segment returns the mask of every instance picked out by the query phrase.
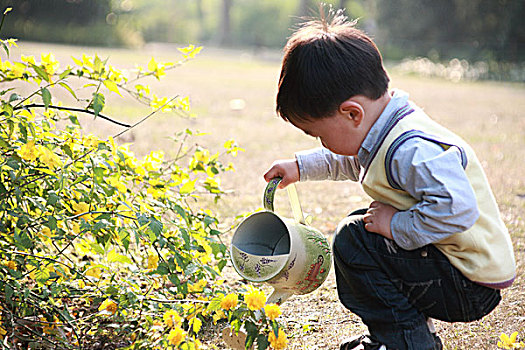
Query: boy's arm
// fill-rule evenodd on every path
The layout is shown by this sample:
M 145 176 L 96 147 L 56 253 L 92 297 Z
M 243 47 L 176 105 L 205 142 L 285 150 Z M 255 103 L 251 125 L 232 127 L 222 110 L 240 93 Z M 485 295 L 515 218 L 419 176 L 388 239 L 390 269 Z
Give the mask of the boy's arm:
M 405 211 L 399 211 L 393 215 L 391 223 L 392 236 L 398 245 L 407 250 L 414 249 L 439 241 L 455 233 L 465 231 L 473 225 L 479 216 L 475 194 L 466 175 L 462 165 L 460 152 L 455 146 L 445 150 L 433 142 L 417 138 L 413 138 L 406 141 L 395 153 L 391 171 L 394 181 L 404 190 L 417 200 L 417 204 Z
M 297 152 L 296 157 L 300 173 L 300 181 L 336 180 L 348 180 L 359 181 L 360 164 L 357 157 L 339 155 L 332 152 L 325 148 L 316 148 L 314 149 L 305 151 Z

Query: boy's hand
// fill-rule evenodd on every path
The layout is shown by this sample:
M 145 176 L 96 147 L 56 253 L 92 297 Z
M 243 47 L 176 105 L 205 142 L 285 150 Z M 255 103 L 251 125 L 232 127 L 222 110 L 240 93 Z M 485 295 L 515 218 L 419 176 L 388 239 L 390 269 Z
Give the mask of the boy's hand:
M 288 185 L 297 182 L 300 178 L 299 167 L 297 161 L 294 159 L 288 159 L 286 160 L 281 160 L 274 162 L 268 171 L 264 175 L 264 179 L 268 182 L 272 179 L 276 177 L 282 177 L 282 180 L 278 187 L 282 189 Z
M 377 201 L 373 201 L 370 206 L 363 218 L 365 225 L 366 230 L 372 232 L 377 233 L 389 239 L 393 239 L 391 231 L 391 221 L 393 216 L 398 210 L 392 206 L 387 204 L 382 203 Z

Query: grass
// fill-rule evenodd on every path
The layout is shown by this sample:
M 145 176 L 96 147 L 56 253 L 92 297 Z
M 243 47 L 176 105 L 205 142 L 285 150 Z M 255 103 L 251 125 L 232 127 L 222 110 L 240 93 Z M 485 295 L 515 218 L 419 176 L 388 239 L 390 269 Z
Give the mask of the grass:
M 166 114 L 155 116 L 127 135 L 126 141 L 134 142 L 133 149 L 138 155 L 161 148 L 168 154 L 175 152 L 168 138 L 186 127 L 211 133 L 197 141 L 213 149 L 218 149 L 225 140 L 233 138 L 246 150 L 235 159 L 236 172 L 223 175 L 223 187 L 230 191 L 218 205 L 210 204 L 226 225 L 233 224 L 232 217 L 260 207 L 265 184 L 262 175 L 274 160 L 293 157 L 295 151 L 318 146 L 316 142 L 276 117 L 274 111 L 274 99 L 279 69 L 278 53 L 261 60 L 248 52 L 205 49 L 197 59 L 171 72 L 163 82 L 150 81 L 153 89 L 164 95 L 189 95 L 198 119 L 185 119 Z M 495 311 L 478 322 L 452 324 L 437 322 L 437 329 L 447 349 L 495 349 L 499 334 L 517 332 L 525 338 L 525 282 L 523 277 L 525 256 L 525 121 L 525 85 L 515 83 L 467 82 L 453 83 L 443 80 L 398 75 L 391 70 L 392 86 L 409 92 L 412 100 L 422 107 L 436 120 L 462 136 L 472 145 L 483 164 L 513 241 L 518 265 L 518 276 L 513 286 L 503 291 L 503 301 Z M 291 336 L 289 349 L 336 349 L 341 338 L 362 332 L 366 329 L 356 316 L 344 309 L 337 299 L 334 276 L 332 271 L 326 283 L 316 291 L 308 295 L 293 298 L 283 305 L 284 312 L 281 318 Z M 297 184 L 304 211 L 314 216 L 312 225 L 330 237 L 339 220 L 353 209 L 367 206 L 370 200 L 357 184 L 349 182 L 314 182 Z M 12 60 L 21 53 L 39 56 L 40 52 L 53 52 L 61 62 L 67 62 L 70 56 L 98 53 L 101 58 L 109 57 L 112 64 L 121 67 L 133 67 L 134 62 L 145 66 L 153 55 L 159 61 L 174 61 L 181 58 L 173 47 L 153 46 L 141 50 L 101 49 L 26 43 L 20 43 L 20 48 L 12 52 Z M 112 97 L 104 113 L 116 119 L 132 122 L 149 113 L 143 107 Z M 111 135 L 119 131 L 118 127 L 100 120 L 93 121 L 88 117 L 83 117 L 86 130 L 104 135 Z M 282 215 L 291 216 L 285 193 L 277 194 L 276 208 Z M 231 110 L 229 104 L 231 99 L 243 99 L 247 106 L 241 111 Z M 224 348 L 218 340 L 210 340 L 210 347 Z M 231 279 L 240 279 L 236 274 L 230 274 Z

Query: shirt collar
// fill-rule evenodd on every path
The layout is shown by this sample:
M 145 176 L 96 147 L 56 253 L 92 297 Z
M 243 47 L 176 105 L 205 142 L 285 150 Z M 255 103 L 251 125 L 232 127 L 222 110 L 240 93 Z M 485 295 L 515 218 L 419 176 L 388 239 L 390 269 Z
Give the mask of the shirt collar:
M 391 99 L 379 117 L 372 126 L 360 147 L 358 153 L 358 159 L 361 165 L 367 164 L 370 153 L 379 140 L 385 126 L 399 108 L 406 104 L 408 99 L 408 93 L 394 88 L 391 93 Z

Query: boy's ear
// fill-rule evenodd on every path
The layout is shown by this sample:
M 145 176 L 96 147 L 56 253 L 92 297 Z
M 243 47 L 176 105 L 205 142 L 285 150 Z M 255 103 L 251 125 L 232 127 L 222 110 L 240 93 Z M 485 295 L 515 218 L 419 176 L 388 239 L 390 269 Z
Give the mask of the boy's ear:
M 339 112 L 344 115 L 345 115 L 351 119 L 352 119 L 355 124 L 355 126 L 359 126 L 361 123 L 364 117 L 364 108 L 357 102 L 353 100 L 349 99 L 341 103 L 339 107 Z

